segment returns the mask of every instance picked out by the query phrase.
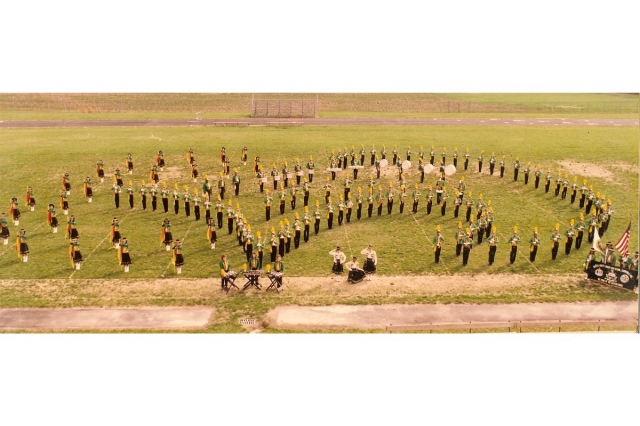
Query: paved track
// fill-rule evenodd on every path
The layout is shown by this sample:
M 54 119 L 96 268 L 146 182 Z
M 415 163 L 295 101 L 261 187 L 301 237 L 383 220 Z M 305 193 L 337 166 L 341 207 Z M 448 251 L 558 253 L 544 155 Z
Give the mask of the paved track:
M 480 304 L 475 305 L 463 304 L 407 305 L 340 305 L 316 307 L 280 306 L 270 311 L 267 316 L 271 324 L 278 328 L 291 329 L 318 329 L 339 328 L 382 329 L 390 325 L 401 325 L 474 322 L 480 323 L 506 321 L 552 321 L 637 320 L 637 302 L 631 302 L 569 303 Z
M 40 330 L 54 330 L 77 329 L 85 330 L 104 329 L 180 329 L 204 327 L 210 319 L 214 312 L 214 308 L 167 308 L 145 307 L 146 308 L 116 309 L 84 308 L 80 309 L 0 309 L 0 330 L 17 330 L 21 329 Z
M 0 121 L 0 128 L 48 128 L 71 127 L 155 127 L 178 126 L 288 126 L 296 125 L 313 126 L 370 125 L 474 125 L 497 126 L 610 126 L 621 127 L 638 126 L 640 121 L 633 119 L 588 119 L 566 118 L 445 118 L 334 118 L 288 119 L 264 118 L 243 118 L 239 119 L 134 119 L 112 120 L 80 120 Z

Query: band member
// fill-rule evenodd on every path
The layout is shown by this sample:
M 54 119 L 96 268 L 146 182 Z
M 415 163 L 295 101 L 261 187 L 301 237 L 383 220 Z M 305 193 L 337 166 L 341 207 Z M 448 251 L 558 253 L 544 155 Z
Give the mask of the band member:
M 444 165 L 446 164 L 446 147 L 443 147 L 443 150 L 441 156 L 441 164 Z
M 279 224 L 281 226 L 280 227 L 277 234 L 278 238 L 278 254 L 280 254 L 280 256 L 284 257 L 285 253 L 287 238 L 283 223 L 281 220 Z
M 504 155 L 503 154 L 499 163 L 500 169 L 500 178 L 503 178 L 504 174 L 505 166 L 505 160 L 506 156 Z
M 163 185 L 161 191 L 161 195 L 164 213 L 168 213 L 168 197 L 169 193 L 166 187 L 166 182 L 163 182 Z
M 565 232 L 565 255 L 569 255 L 573 244 L 573 238 L 575 235 L 574 223 L 574 219 L 571 219 L 570 223 L 570 227 Z
M 372 147 L 370 151 L 370 156 L 371 154 L 370 161 L 370 165 L 374 167 L 376 156 L 375 144 L 372 144 Z
M 482 243 L 484 236 L 487 227 L 486 214 L 483 212 L 481 216 L 478 220 L 478 245 L 482 244 Z
M 133 173 L 133 161 L 132 156 L 129 152 L 127 155 L 126 164 L 127 169 L 130 175 Z
M 175 267 L 176 274 L 181 274 L 182 267 L 183 267 L 185 262 L 183 254 L 183 246 L 180 240 L 175 240 L 173 247 L 173 256 L 172 261 Z
M 296 158 L 294 166 L 294 171 L 296 178 L 296 185 L 300 185 L 301 179 L 303 174 L 302 167 L 302 166 L 299 161 L 299 158 Z
M 304 196 L 303 201 L 303 206 L 306 207 L 308 206 L 308 201 L 310 193 L 310 185 L 307 180 L 308 179 L 304 178 L 303 183 L 303 192 Z
M 393 157 L 392 162 L 393 165 L 396 165 L 398 160 L 398 155 L 397 146 L 398 145 L 394 144 L 394 148 L 392 152 Z
M 445 216 L 446 212 L 446 208 L 448 196 L 446 192 L 446 189 L 447 188 L 443 187 L 443 191 L 442 193 L 440 205 L 441 207 L 441 216 Z
M 344 188 L 344 199 L 345 201 L 348 197 L 350 192 L 350 186 L 353 182 L 346 176 L 345 180 L 343 184 Z
M 278 192 L 279 206 L 279 210 L 281 215 L 284 215 L 285 211 L 286 203 L 286 195 L 283 184 L 281 184 L 280 187 L 280 191 Z
M 141 197 L 141 201 L 143 209 L 144 210 L 146 210 L 147 203 L 147 199 L 148 191 L 147 187 L 144 181 L 142 181 L 142 185 L 139 191 Z
M 28 260 L 29 248 L 27 242 L 27 234 L 24 229 L 20 229 L 19 233 L 16 240 L 15 249 L 18 254 L 19 259 L 21 259 L 25 264 Z
M 466 205 L 466 222 L 469 222 L 471 218 L 471 214 L 474 203 L 472 197 L 472 192 L 470 191 L 467 198 Z
M 121 239 L 121 235 L 119 229 L 120 225 L 118 219 L 114 217 L 110 226 L 110 241 L 112 245 L 112 248 L 118 249 L 120 244 Z
M 530 169 L 530 162 L 528 162 L 525 167 L 524 170 L 524 184 L 526 185 L 528 184 Z M 515 171 L 514 172 L 515 174 Z
M 456 169 L 457 169 L 458 151 L 457 146 L 454 150 L 453 159 L 453 164 Z
M 241 153 L 241 161 L 242 161 L 244 165 L 246 165 L 248 154 L 248 148 L 245 146 L 243 146 Z
M 433 249 L 435 256 L 435 263 L 438 264 L 440 259 L 442 244 L 444 242 L 444 238 L 441 233 L 440 226 L 439 224 L 436 228 L 436 234 L 433 239 L 432 244 L 433 242 Z
M 394 198 L 395 192 L 394 194 L 393 186 L 392 182 L 389 182 L 389 188 L 385 194 L 385 198 L 387 202 L 387 211 L 388 215 L 390 215 L 392 211 Z
M 62 179 L 62 186 L 64 190 L 65 192 L 66 190 L 66 195 L 70 195 L 70 189 L 71 189 L 69 173 L 65 173 Z
M 277 190 L 278 184 L 280 179 L 280 175 L 276 167 L 276 164 L 274 163 L 273 162 L 271 174 L 273 181 L 273 189 L 274 191 Z
M 414 189 L 412 193 L 413 204 L 412 205 L 412 213 L 417 215 L 418 211 L 419 199 L 421 195 L 421 194 L 418 188 L 418 184 L 416 182 L 414 185 Z
M 18 226 L 19 224 L 19 220 L 21 216 L 21 213 L 19 209 L 19 205 L 17 197 L 12 197 L 10 201 L 10 205 L 9 214 L 12 218 L 14 222 L 14 226 Z M 61 194 L 65 194 L 65 200 L 66 198 L 66 193 L 62 190 Z
M 331 186 L 328 176 L 327 179 L 326 184 L 323 185 L 325 201 L 325 204 L 327 204 L 331 194 Z
M 292 233 L 289 222 L 286 218 L 285 220 L 285 232 L 284 230 L 285 236 L 285 253 L 289 253 L 290 252 L 290 248 L 292 237 Z
M 314 219 L 314 234 L 316 235 L 319 233 L 321 217 L 321 213 L 319 205 L 319 201 L 316 201 L 315 206 L 314 215 L 313 213 Z
M 595 261 L 595 249 L 593 248 L 591 248 L 583 264 L 583 268 L 585 272 L 587 272 L 591 264 L 591 263 Z
M 455 235 L 456 245 L 456 257 L 460 257 L 461 252 L 465 237 L 466 237 L 466 233 L 462 227 L 462 222 L 460 222 L 459 221 L 457 230 Z
M 377 210 L 377 215 L 380 216 L 382 215 L 382 209 L 383 205 L 384 197 L 382 193 L 382 189 L 381 186 L 378 186 L 378 192 L 376 196 Z
M 579 206 L 581 209 L 584 208 L 586 196 L 586 194 L 589 189 L 586 185 L 587 183 L 587 179 L 585 179 L 584 178 L 583 183 L 580 189 L 581 193 L 581 196 Z
M 101 160 L 100 159 L 96 165 L 96 173 L 101 182 L 104 182 L 104 162 Z
M 536 227 L 535 226 L 532 238 L 529 239 L 530 249 L 530 255 L 529 259 L 532 264 L 535 260 L 536 256 L 538 247 L 541 241 L 540 240 L 538 236 L 538 228 Z
M 382 151 L 381 149 L 380 155 L 381 159 L 386 159 L 386 147 L 383 143 L 382 147 Z
M 164 171 L 165 164 L 164 155 L 162 150 L 159 150 L 156 159 L 156 167 L 160 169 L 160 171 Z
M 116 167 L 114 174 L 114 183 L 121 187 L 123 187 L 123 181 L 122 179 L 120 170 L 117 168 Z
M 493 210 L 492 206 L 489 206 L 486 213 L 486 222 L 485 237 L 488 238 L 489 236 L 490 230 L 492 229 L 494 220 Z M 489 200 L 488 205 L 491 201 Z
M 560 193 L 560 190 L 563 180 L 561 176 L 561 172 L 559 171 L 558 170 L 558 175 L 556 179 L 555 180 L 556 185 L 555 190 L 555 194 L 556 198 Z
M 362 250 L 361 254 L 366 255 L 363 267 L 364 271 L 367 275 L 367 280 L 371 282 L 371 275 L 376 273 L 377 269 L 377 253 L 373 249 L 373 245 L 369 243 L 368 247 Z
M 308 177 L 309 183 L 312 183 L 314 171 L 314 168 L 315 166 L 312 159 L 312 156 L 309 156 L 309 160 L 306 166 Z
M 377 158 L 374 165 L 375 167 L 377 179 L 381 178 L 380 177 L 381 169 L 380 160 L 381 159 Z
M 292 185 L 289 193 L 290 197 L 290 205 L 292 210 L 295 210 L 296 206 L 296 202 L 297 194 L 298 191 L 295 183 L 292 183 Z
M 340 281 L 340 276 L 343 272 L 343 266 L 346 260 L 346 256 L 341 250 L 339 246 L 337 246 L 336 249 L 329 252 L 329 255 L 333 257 L 332 272 L 336 277 L 336 281 Z
M 184 195 L 183 193 L 182 197 L 184 204 L 185 214 L 188 219 L 190 217 L 191 209 L 191 197 L 188 192 L 188 188 L 185 184 L 184 191 Z
M 219 157 L 220 157 L 221 164 L 223 167 L 225 163 L 227 158 L 226 155 L 226 148 L 223 146 L 221 149 Z M 192 149 L 190 149 L 190 152 L 192 152 Z
M 63 190 L 62 189 L 60 196 L 60 207 L 63 211 L 63 215 L 68 215 L 69 205 L 69 203 L 67 197 L 67 192 Z M 16 202 L 16 207 L 17 205 L 17 200 Z M 14 214 L 15 216 L 15 211 Z
M 220 172 L 219 175 L 219 179 L 217 185 L 218 189 L 218 193 L 222 200 L 224 200 L 224 196 L 226 189 L 225 187 L 224 176 L 222 172 Z
M 578 188 L 577 179 L 578 179 L 577 176 L 574 176 L 573 178 L 573 182 L 571 185 L 572 192 L 571 193 L 571 204 L 574 204 L 576 197 Z
M 494 263 L 495 259 L 495 255 L 497 250 L 498 237 L 496 235 L 496 229 L 495 225 L 492 229 L 491 234 L 488 239 L 489 247 L 488 265 L 490 266 Z
M 278 255 L 275 262 L 273 262 L 273 267 L 272 269 L 275 281 L 276 281 L 276 287 L 278 291 L 280 291 L 283 284 L 283 279 L 284 265 L 282 261 L 282 257 Z
M 327 223 L 328 229 L 332 229 L 334 212 L 334 206 L 333 206 L 330 198 L 329 197 L 327 208 Z
M 276 235 L 275 232 L 275 228 L 271 227 L 271 234 L 270 238 L 268 242 L 271 248 L 270 254 L 270 258 L 271 262 L 272 263 L 276 261 L 276 257 L 278 253 L 279 239 Z
M 634 256 L 630 261 L 628 269 L 631 271 L 638 271 L 639 252 L 637 250 L 634 254 Z M 636 272 L 636 276 L 637 278 L 637 274 Z
M 341 226 L 343 222 L 345 205 L 342 195 L 339 196 L 338 212 L 338 216 L 337 221 L 338 221 L 338 225 Z
M 550 239 L 552 242 L 552 260 L 555 260 L 558 252 L 559 244 L 559 243 L 561 236 L 559 232 L 559 223 L 557 223 L 554 232 L 551 236 Z
M 589 221 L 588 234 L 588 242 L 592 244 L 594 237 L 596 228 L 598 227 L 598 220 L 594 209 L 593 208 L 592 212 L 591 217 Z
M 373 198 L 372 188 L 369 188 L 369 190 L 367 198 L 368 207 L 367 210 L 368 217 L 371 218 L 373 210 L 374 196 Z
M 10 236 L 10 232 L 8 226 L 8 221 L 6 217 L 6 214 L 4 212 L 0 214 L 0 237 L 3 241 L 3 245 L 8 245 L 8 243 Z
M 465 160 L 464 165 L 464 170 L 467 171 L 468 169 L 469 158 L 470 156 L 469 149 L 467 146 L 464 156 Z
M 30 211 L 34 211 L 35 210 L 36 200 L 33 195 L 34 195 L 34 191 L 32 187 L 28 187 L 26 192 L 25 201 L 25 205 L 30 207 Z
M 225 160 L 224 167 L 223 166 L 224 174 L 228 177 L 230 173 L 230 158 L 228 155 Z
M 353 284 L 358 283 L 363 281 L 365 277 L 365 271 L 359 267 L 358 262 L 356 256 L 353 256 L 351 261 L 346 263 L 345 267 L 346 266 L 348 271 L 348 275 L 347 282 Z
M 518 157 L 517 156 L 514 165 L 514 181 L 517 181 L 519 170 L 521 165 Z
M 309 240 L 310 230 L 311 217 L 308 210 L 308 207 L 304 207 L 304 215 L 302 221 L 304 226 L 303 235 L 303 239 L 306 244 Z
M 284 189 L 288 187 L 289 175 L 288 163 L 285 161 L 283 165 L 282 173 L 282 177 L 284 185 Z
M 580 213 L 580 218 L 576 228 L 575 249 L 579 249 L 581 245 L 583 237 L 584 231 L 586 228 L 586 226 L 583 213 Z
M 82 255 L 80 249 L 80 245 L 77 238 L 73 238 L 70 242 L 69 249 L 70 260 L 72 268 L 79 270 L 83 260 Z
M 540 180 L 541 173 L 539 164 L 537 164 L 536 167 L 535 174 L 534 172 L 535 178 L 535 189 L 538 189 Z
M 490 175 L 493 176 L 493 172 L 494 172 L 496 158 L 495 157 L 495 152 L 492 152 L 490 159 L 490 165 L 489 163 L 490 171 Z
M 156 165 L 154 165 L 151 170 L 150 173 L 150 181 L 156 183 L 156 185 L 159 181 L 159 178 L 158 169 Z
M 470 252 L 472 248 L 473 244 L 473 236 L 471 233 L 469 228 L 467 228 L 465 237 L 463 241 L 462 255 L 463 259 L 463 266 L 466 266 L 468 263 Z
M 266 180 L 264 173 L 261 166 L 260 165 L 256 173 L 256 177 L 258 180 L 259 188 L 259 192 L 262 193 L 264 192 L 264 180 Z
M 178 188 L 178 183 L 174 184 L 174 189 L 172 194 L 174 201 L 174 212 L 177 216 L 179 214 L 180 198 L 180 196 Z
M 165 250 L 170 252 L 171 248 L 171 243 L 173 242 L 171 230 L 171 225 L 169 219 L 164 219 L 161 229 L 160 242 L 165 245 Z
M 614 254 L 614 250 L 613 246 L 611 242 L 607 242 L 604 252 L 602 256 L 602 262 L 608 265 L 610 265 L 614 266 L 616 262 L 616 257 Z
M 261 270 L 262 265 L 258 257 L 256 252 L 253 252 L 250 256 L 247 262 L 248 266 L 248 269 L 254 271 Z
M 205 175 L 205 178 L 202 187 L 202 189 L 203 197 L 206 193 L 210 198 L 212 194 L 212 186 L 208 178 L 208 175 Z
M 353 207 L 353 203 L 351 199 L 351 195 L 349 195 L 346 201 L 345 206 L 346 210 L 345 217 L 347 223 L 350 223 L 351 219 L 352 211 Z
M 74 216 L 70 216 L 68 220 L 67 227 L 65 235 L 65 239 L 71 239 L 78 238 L 79 236 L 78 229 L 77 231 L 76 224 L 76 220 Z
M 227 224 L 228 234 L 231 235 L 233 231 L 233 223 L 235 215 L 236 214 L 232 206 L 232 202 L 230 199 L 228 202 L 226 214 L 227 214 Z
M 480 173 L 482 172 L 483 156 L 484 151 L 483 149 L 478 157 L 478 173 Z
M 585 209 L 585 214 L 589 214 L 591 211 L 591 207 L 592 207 L 595 196 L 593 192 L 593 186 L 591 185 L 590 184 L 586 198 L 587 201 Z
M 221 288 L 228 292 L 229 288 L 229 284 L 231 283 L 230 278 L 233 274 L 230 270 L 231 267 L 229 263 L 225 254 L 221 255 L 221 262 L 220 260 L 219 265 L 221 276 Z
M 517 226 L 515 226 L 514 229 L 513 236 L 509 238 L 508 242 L 511 246 L 510 253 L 510 264 L 513 264 L 515 261 L 517 253 L 518 244 L 521 240 L 521 239 L 518 234 Z
M 198 190 L 194 188 L 194 195 L 192 199 L 194 210 L 195 221 L 199 221 L 200 219 L 200 199 L 198 196 Z
M 552 176 L 549 168 L 546 173 L 545 176 L 545 193 L 548 193 L 550 188 L 551 178 Z
M 234 169 L 234 174 L 231 179 L 231 182 L 234 188 L 234 190 L 236 197 L 239 196 L 240 184 L 241 181 L 237 169 Z
M 435 149 L 433 145 L 432 144 L 429 155 L 430 157 L 430 164 L 433 165 L 434 165 L 435 157 Z

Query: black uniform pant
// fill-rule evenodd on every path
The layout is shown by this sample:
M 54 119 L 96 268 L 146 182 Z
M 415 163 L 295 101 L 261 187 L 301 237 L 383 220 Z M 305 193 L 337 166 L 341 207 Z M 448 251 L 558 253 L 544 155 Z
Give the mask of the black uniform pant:
M 176 215 L 179 214 L 179 200 L 175 199 L 177 200 L 174 200 L 174 212 Z
M 464 170 L 467 171 L 468 167 L 468 159 L 466 159 L 464 165 Z M 430 163 L 433 164 L 433 163 L 434 162 Z
M 308 206 L 309 193 L 307 190 L 304 195 L 303 202 L 304 202 L 303 206 L 306 207 Z
M 346 202 L 348 198 L 348 196 L 350 192 L 350 188 L 344 188 L 344 201 Z
M 453 161 L 454 168 L 455 166 L 457 169 L 457 158 L 454 158 Z
M 517 181 L 519 170 L 520 169 L 514 169 L 514 181 Z
M 387 202 L 387 213 L 390 214 L 391 214 L 393 206 L 393 200 L 391 200 Z
M 296 184 L 299 185 L 300 185 L 301 177 L 301 176 L 296 175 Z
M 272 245 L 271 248 L 270 256 L 271 262 L 272 263 L 276 261 L 276 257 L 278 253 L 278 246 L 274 245 Z
M 529 177 L 529 173 L 525 173 L 524 176 L 524 181 L 525 185 L 528 184 Z
M 284 188 L 288 188 L 288 178 L 285 178 L 284 181 Z
M 583 231 L 578 231 L 577 234 L 575 241 L 575 248 L 578 249 L 580 248 L 582 242 L 583 236 Z
M 490 245 L 489 250 L 489 254 L 488 261 L 489 265 L 492 265 L 494 263 L 497 246 L 495 245 Z
M 586 196 L 585 194 L 581 194 L 580 203 L 579 201 L 579 206 L 580 208 L 584 208 Z
M 356 168 L 353 169 L 353 174 L 354 180 L 357 180 L 358 173 L 358 169 Z
M 372 154 L 370 160 L 370 165 L 373 166 L 374 166 L 375 162 L 375 156 L 376 155 Z
M 420 183 L 423 183 L 424 181 L 424 173 L 425 175 L 424 171 L 421 171 L 420 178 Z
M 328 204 L 328 202 L 330 195 L 330 191 L 325 191 L 325 204 Z
M 144 194 L 141 198 L 143 210 L 146 210 L 147 200 L 147 198 Z
M 379 204 L 377 210 L 377 215 L 380 216 L 381 216 L 382 212 L 382 208 L 383 208 L 382 204 Z
M 232 234 L 233 230 L 233 217 L 228 217 L 227 220 L 228 235 Z
M 187 218 L 191 217 L 190 216 L 191 211 L 190 207 L 190 203 L 188 202 L 186 202 L 185 205 L 185 213 Z
M 437 245 L 434 251 L 435 257 L 435 263 L 438 264 L 440 259 L 441 249 L 441 247 Z
M 505 169 L 502 165 L 500 168 L 500 178 L 503 178 L 504 175 L 504 171 Z
M 517 247 L 516 245 L 512 245 L 511 247 L 510 254 L 510 262 L 512 265 L 515 261 L 517 253 Z
M 373 211 L 373 204 L 369 204 L 368 207 L 367 211 L 369 219 L 370 218 L 371 218 Z
M 333 213 L 329 213 L 328 218 L 328 223 L 327 221 L 328 229 L 332 229 L 333 223 Z
M 460 205 L 458 204 L 457 203 L 454 207 L 454 217 L 457 218 L 458 218 L 459 213 L 459 209 Z
M 343 214 L 344 214 L 343 210 L 339 210 L 338 215 L 338 219 L 337 219 L 339 227 L 340 225 L 341 227 L 343 220 Z
M 586 206 L 585 210 L 585 214 L 590 214 L 593 203 L 593 201 L 592 200 L 588 200 Z
M 239 185 L 241 184 L 237 183 L 239 184 L 235 184 L 234 187 L 235 191 L 235 195 L 238 196 L 239 194 Z
M 276 190 L 277 190 L 277 185 L 278 181 L 274 180 L 273 183 L 273 189 Z
M 456 257 L 459 257 L 461 253 L 462 249 L 462 243 L 457 243 L 456 246 Z
M 153 195 L 151 204 L 152 206 L 152 211 L 156 211 L 157 207 L 157 197 Z
M 119 207 L 120 198 L 118 193 L 115 193 L 114 196 L 115 206 L 117 210 Z
M 414 200 L 412 206 L 412 213 L 418 213 L 418 206 L 419 202 L 418 200 Z
M 296 206 L 296 196 L 293 196 L 291 200 L 290 201 L 291 209 L 294 210 L 295 210 Z
M 211 214 L 210 209 L 206 209 L 205 212 L 205 222 L 208 223 L 210 218 L 211 218 L 210 214 L 210 212 Z
M 530 249 L 530 259 L 529 257 L 530 262 L 534 262 L 536 257 L 537 251 L 538 246 L 537 245 L 533 245 Z
M 433 165 L 434 163 L 434 156 L 430 156 L 430 164 Z
M 399 211 L 401 215 L 403 213 L 404 205 L 405 204 L 404 201 L 401 201 L 399 205 Z
M 482 171 L 482 166 L 483 162 L 481 161 L 479 161 L 478 166 L 478 170 L 479 168 L 478 172 L 481 173 Z
M 352 208 L 347 208 L 346 212 L 345 217 L 347 223 L 350 223 L 351 219 L 352 212 Z
M 490 163 L 490 175 L 493 175 L 495 166 L 495 163 Z
M 246 244 L 245 250 L 247 261 L 248 262 L 249 262 L 252 256 L 253 250 L 253 245 L 251 244 Z
M 380 168 L 377 168 L 376 171 L 376 178 L 379 179 L 380 177 Z
M 281 216 L 282 215 L 284 214 L 285 210 L 285 203 L 283 199 L 280 203 L 279 208 Z
M 553 242 L 552 253 L 552 260 L 555 260 L 558 252 L 559 245 L 560 244 L 556 241 Z
M 441 200 L 442 194 L 441 192 L 436 192 L 436 204 L 440 204 Z
M 557 184 L 555 189 L 555 193 L 554 193 L 556 197 L 560 194 L 560 186 L 561 185 Z
M 393 157 L 392 164 L 395 165 L 396 165 L 397 159 L 397 154 L 394 154 Z
M 360 203 L 359 202 L 356 213 L 357 215 L 357 219 L 359 220 L 361 219 L 362 209 L 362 204 Z
M 314 233 L 316 236 L 319 232 L 320 226 L 320 219 L 318 218 L 316 218 L 314 224 Z
M 468 262 L 470 252 L 471 248 L 470 246 L 464 246 L 463 249 L 462 258 L 463 256 L 463 266 L 466 266 Z
M 566 242 L 565 245 L 565 254 L 568 255 L 569 255 L 572 247 L 573 241 L 573 237 L 568 237 Z
M 547 181 L 545 184 L 545 193 L 548 193 L 550 188 L 550 181 Z
M 534 184 L 535 182 L 535 189 L 538 189 L 540 180 L 540 177 L 538 176 L 536 176 L 535 180 Z
M 285 241 L 285 253 L 289 253 L 290 252 L 291 238 L 286 238 Z
M 313 174 L 308 174 L 309 183 L 312 183 L 313 178 Z
M 195 204 L 194 209 L 195 220 L 198 221 L 200 220 L 200 206 Z
M 484 235 L 485 230 L 486 229 L 481 227 L 478 231 L 478 244 L 480 245 L 482 243 Z
M 309 238 L 310 230 L 310 226 L 309 224 L 305 224 L 304 227 L 303 236 L 304 242 L 308 242 Z
M 595 227 L 589 227 L 588 234 L 588 243 L 592 243 L 594 239 Z
M 261 181 L 260 180 L 259 187 L 259 192 L 262 193 L 264 192 L 264 183 Z
M 280 238 L 279 241 L 278 250 L 278 254 L 282 257 L 284 257 L 285 253 L 285 238 Z
M 567 191 L 567 187 L 564 187 L 562 190 L 561 199 L 565 199 L 566 197 Z
M 571 197 L 571 204 L 574 204 L 575 202 L 576 197 L 577 193 L 576 191 L 573 191 Z
M 444 216 L 445 216 L 446 212 L 446 202 L 442 202 L 441 209 L 441 215 Z
M 485 229 L 485 238 L 489 238 L 490 233 L 492 225 L 492 222 L 488 222 L 488 224 L 486 228 Z
M 163 207 L 164 213 L 168 213 L 168 198 L 162 198 Z
M 300 237 L 301 235 L 300 230 L 296 230 L 294 236 L 294 248 L 298 249 L 300 242 Z
M 270 206 L 266 206 L 265 209 L 265 215 L 266 221 L 270 221 Z
M 331 172 L 331 180 L 334 181 L 336 177 L 336 172 L 332 171 Z
M 134 197 L 131 193 L 129 196 L 129 203 L 131 210 L 134 206 Z
M 471 217 L 471 208 L 469 207 L 467 207 L 466 214 L 466 222 L 469 222 Z
M 221 200 L 224 200 L 224 196 L 226 191 L 225 188 L 226 187 L 220 187 L 219 190 L 219 194 L 221 198 Z

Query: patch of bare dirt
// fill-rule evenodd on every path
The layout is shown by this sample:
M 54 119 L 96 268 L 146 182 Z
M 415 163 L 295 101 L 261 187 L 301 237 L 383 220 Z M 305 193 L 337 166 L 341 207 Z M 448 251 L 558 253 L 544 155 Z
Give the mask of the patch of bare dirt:
M 570 176 L 571 179 L 573 175 L 579 176 L 579 185 L 581 182 L 581 177 L 590 177 L 601 178 L 609 181 L 613 181 L 613 173 L 602 166 L 594 163 L 582 162 L 568 159 L 558 162 L 558 164 L 561 168 L 562 172 L 567 172 Z M 552 168 L 552 173 L 556 172 Z

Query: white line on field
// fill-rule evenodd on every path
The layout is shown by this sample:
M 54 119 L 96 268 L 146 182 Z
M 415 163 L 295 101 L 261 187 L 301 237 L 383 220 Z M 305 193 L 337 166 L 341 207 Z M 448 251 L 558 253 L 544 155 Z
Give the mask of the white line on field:
M 83 262 L 88 260 L 91 256 L 102 244 L 106 239 L 110 237 L 110 231 L 104 239 L 96 246 L 86 258 L 83 258 Z M 131 211 L 119 222 L 121 223 L 133 212 Z M 71 279 L 75 273 L 77 271 L 75 269 L 69 277 L 69 279 Z
M 160 277 L 160 278 L 164 278 L 167 271 L 170 267 L 172 264 L 173 259 L 171 260 L 170 260 L 168 264 L 165 268 L 163 272 Z M 193 222 L 188 228 L 182 240 L 180 241 L 184 243 L 188 235 L 191 228 L 195 222 Z
M 412 217 L 417 224 L 420 229 L 425 236 L 426 237 L 428 243 L 429 239 L 428 236 L 426 232 L 419 222 L 418 222 L 416 218 L 416 214 L 412 214 Z M 452 275 L 451 274 L 444 261 L 441 255 L 440 261 L 444 267 L 448 275 Z

